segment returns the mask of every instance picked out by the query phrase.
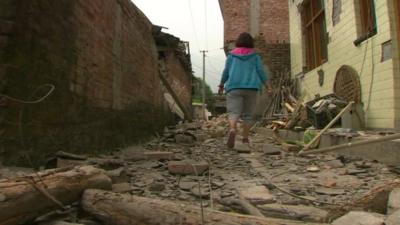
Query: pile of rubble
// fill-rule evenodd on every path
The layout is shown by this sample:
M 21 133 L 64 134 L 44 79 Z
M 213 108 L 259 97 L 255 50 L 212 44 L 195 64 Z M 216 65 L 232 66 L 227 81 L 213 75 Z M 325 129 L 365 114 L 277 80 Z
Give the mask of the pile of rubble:
M 60 152 L 46 165 L 58 168 L 36 172 L 14 168 L 1 168 L 0 173 L 0 224 L 10 225 L 17 224 L 61 225 L 142 224 L 282 224 L 320 224 L 349 225 L 353 224 L 368 225 L 400 225 L 400 181 L 398 175 L 391 172 L 387 166 L 374 161 L 370 161 L 359 158 L 339 157 L 325 154 L 300 157 L 273 144 L 270 138 L 257 134 L 252 134 L 251 154 L 242 154 L 237 151 L 225 147 L 227 128 L 226 114 L 207 122 L 183 123 L 176 126 L 166 128 L 163 136 L 142 145 L 129 147 L 109 155 L 89 157 Z M 248 214 L 256 217 L 244 216 Z

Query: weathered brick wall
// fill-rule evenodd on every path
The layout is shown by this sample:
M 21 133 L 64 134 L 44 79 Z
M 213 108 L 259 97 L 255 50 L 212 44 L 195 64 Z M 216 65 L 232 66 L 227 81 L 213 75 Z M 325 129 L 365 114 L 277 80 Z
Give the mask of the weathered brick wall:
M 266 43 L 266 42 L 262 35 L 255 39 L 256 50 L 261 56 L 265 65 L 268 65 L 270 75 L 272 79 L 278 78 L 284 71 L 290 71 L 290 43 Z
M 267 43 L 289 43 L 289 22 L 288 1 L 286 0 L 260 0 L 260 33 L 262 33 Z
M 236 40 L 239 34 L 243 32 L 249 32 L 250 28 L 250 22 L 249 24 L 250 16 L 250 6 L 251 0 L 220 0 L 220 4 L 222 11 L 224 22 L 224 39 L 227 43 L 227 41 L 232 41 Z
M 86 152 L 102 150 L 109 150 L 126 145 L 152 134 L 163 127 L 170 120 L 170 115 L 165 110 L 161 81 L 158 79 L 157 52 L 152 36 L 151 23 L 129 0 L 29 0 L 8 1 L 7 9 L 1 7 L 0 16 L 3 20 L 3 14 L 11 14 L 7 19 L 13 23 L 12 34 L 4 48 L 0 48 L 2 58 L 0 64 L 8 66 L 1 79 L 0 93 L 23 99 L 35 99 L 46 93 L 46 88 L 36 89 L 41 85 L 47 83 L 56 86 L 55 91 L 41 103 L 29 105 L 16 103 L 9 101 L 1 106 L 2 135 L 0 157 L 15 162 L 26 162 L 25 158 L 41 158 L 55 151 Z
M 229 42 L 234 41 L 241 32 L 250 32 L 251 16 L 258 16 L 259 27 L 258 30 L 264 36 L 266 43 L 287 43 L 289 40 L 289 22 L 288 1 L 284 0 L 220 0 L 220 5 L 224 20 L 224 41 Z M 251 12 L 252 1 L 258 4 L 258 14 L 252 15 Z
M 178 56 L 172 50 L 166 53 L 165 61 L 168 72 L 166 75 L 170 83 L 172 88 L 174 89 L 176 94 L 184 106 L 191 106 L 192 96 L 192 80 L 190 75 L 189 77 L 190 72 L 187 71 Z M 187 110 L 191 111 L 191 107 L 187 107 Z

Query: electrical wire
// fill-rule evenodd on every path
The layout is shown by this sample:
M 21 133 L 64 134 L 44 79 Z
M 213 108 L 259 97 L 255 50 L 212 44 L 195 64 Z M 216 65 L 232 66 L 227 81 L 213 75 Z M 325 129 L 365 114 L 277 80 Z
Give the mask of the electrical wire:
M 44 96 L 38 99 L 32 101 L 28 100 L 21 100 L 7 95 L 3 94 L 0 93 L 0 97 L 2 97 L 9 100 L 20 103 L 25 104 L 36 104 L 41 102 L 47 98 L 55 89 L 55 86 L 51 84 L 46 84 L 39 86 L 34 92 L 34 93 L 36 92 L 43 87 L 49 87 L 50 89 Z
M 205 48 L 208 49 L 208 16 L 207 9 L 208 5 L 207 4 L 207 0 L 204 0 L 204 11 L 205 27 Z
M 219 70 L 217 68 L 216 70 L 216 66 L 215 68 L 209 59 L 207 59 L 207 61 L 212 70 L 217 73 L 222 73 L 217 71 Z
M 194 17 L 193 13 L 192 8 L 191 0 L 188 0 L 188 5 L 191 18 L 192 27 L 193 31 L 193 33 L 195 37 L 196 44 L 198 48 L 200 47 L 198 38 L 195 25 Z

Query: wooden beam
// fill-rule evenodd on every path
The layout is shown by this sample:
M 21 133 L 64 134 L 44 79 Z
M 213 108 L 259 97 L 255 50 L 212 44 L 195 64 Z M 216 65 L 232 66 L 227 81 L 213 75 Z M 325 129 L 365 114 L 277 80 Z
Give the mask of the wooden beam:
M 159 76 L 163 84 L 171 95 L 179 107 L 183 112 L 186 120 L 191 121 L 193 120 L 192 113 L 188 111 L 188 110 L 182 103 L 179 99 L 178 95 L 177 95 L 168 81 L 165 76 L 165 75 L 167 72 L 165 67 L 165 63 L 163 61 L 159 60 Z
M 368 140 L 360 141 L 352 143 L 348 143 L 340 145 L 333 146 L 319 149 L 307 151 L 302 153 L 298 153 L 301 155 L 314 154 L 327 152 L 331 152 L 333 151 L 347 149 L 355 147 L 360 146 L 379 143 L 393 140 L 400 139 L 400 134 L 395 134 L 391 135 L 385 136 L 375 139 L 372 139 Z M 400 154 L 400 149 L 399 152 Z
M 302 155 L 305 151 L 309 150 L 312 145 L 322 136 L 322 134 L 332 127 L 341 117 L 341 116 L 351 108 L 354 103 L 352 100 L 337 116 L 322 130 L 306 145 L 304 147 L 299 153 L 299 155 Z
M 201 216 L 201 207 L 184 203 L 176 203 L 171 201 L 134 196 L 129 194 L 119 194 L 105 191 L 93 190 L 86 190 L 83 195 L 82 204 L 83 209 L 105 223 L 115 225 L 130 225 L 134 224 L 147 225 L 210 225 L 214 224 L 223 225 L 244 225 L 248 224 L 267 225 L 298 225 L 302 224 L 313 225 L 323 225 L 320 223 L 305 223 L 301 221 L 294 221 L 281 219 L 265 218 L 232 213 L 222 212 L 204 208 L 204 218 Z

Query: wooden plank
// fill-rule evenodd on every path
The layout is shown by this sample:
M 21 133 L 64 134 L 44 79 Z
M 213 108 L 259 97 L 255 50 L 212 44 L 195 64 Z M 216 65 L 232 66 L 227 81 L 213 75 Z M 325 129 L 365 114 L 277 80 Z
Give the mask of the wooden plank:
M 342 110 L 329 124 L 314 137 L 308 144 L 304 146 L 303 151 L 302 149 L 299 153 L 299 155 L 301 155 L 311 147 L 322 135 L 325 132 L 333 126 L 341 117 L 344 113 L 351 109 L 351 108 L 354 103 L 352 100 L 343 110 L 342 108 Z
M 355 147 L 360 146 L 371 144 L 379 143 L 393 140 L 400 139 L 400 134 L 392 134 L 394 135 L 390 135 L 382 137 L 375 139 L 360 141 L 352 143 L 348 143 L 340 145 L 333 146 L 319 149 L 307 151 L 302 153 L 298 153 L 301 155 L 314 154 L 327 152 L 331 152 L 333 151 L 346 149 Z M 399 152 L 400 154 L 400 149 Z
M 188 121 L 192 121 L 193 120 L 192 113 L 187 110 L 187 109 L 182 103 L 179 99 L 179 98 L 168 81 L 165 77 L 165 75 L 167 72 L 165 68 L 165 64 L 163 61 L 159 61 L 159 77 L 171 96 L 172 96 L 179 107 L 183 112 L 185 117 Z
M 322 225 L 321 223 L 310 223 L 301 221 L 267 218 L 222 212 L 208 209 L 204 209 L 204 215 L 202 216 L 202 211 L 199 206 L 189 205 L 191 204 L 175 203 L 170 201 L 140 197 L 127 194 L 121 194 L 91 189 L 93 190 L 86 190 L 83 196 L 82 202 L 82 206 L 85 211 L 91 214 L 106 224 L 119 225 L 130 225 L 134 224 L 149 225 L 206 225 L 246 225 L 250 224 L 267 225 Z

